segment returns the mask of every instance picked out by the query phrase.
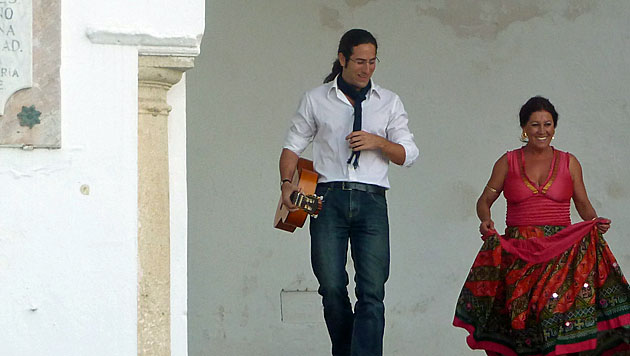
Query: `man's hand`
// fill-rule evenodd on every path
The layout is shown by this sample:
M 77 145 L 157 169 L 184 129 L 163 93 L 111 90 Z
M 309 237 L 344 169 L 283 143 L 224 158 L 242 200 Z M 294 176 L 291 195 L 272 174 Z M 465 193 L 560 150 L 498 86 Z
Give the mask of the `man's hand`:
M 382 149 L 388 141 L 384 138 L 380 136 L 363 131 L 354 131 L 344 138 L 348 141 L 350 148 L 354 151 Z
M 287 207 L 290 212 L 294 212 L 300 209 L 295 205 L 293 203 L 290 198 L 290 197 L 292 193 L 300 190 L 298 186 L 291 183 L 287 181 L 284 181 L 281 186 L 282 196 L 282 200 L 283 204 Z
M 392 162 L 398 165 L 403 165 L 406 157 L 406 152 L 404 147 L 399 144 L 391 142 L 385 138 L 378 135 L 369 133 L 364 131 L 354 131 L 345 138 L 348 142 L 349 146 L 352 151 L 371 150 L 380 150 L 382 154 Z

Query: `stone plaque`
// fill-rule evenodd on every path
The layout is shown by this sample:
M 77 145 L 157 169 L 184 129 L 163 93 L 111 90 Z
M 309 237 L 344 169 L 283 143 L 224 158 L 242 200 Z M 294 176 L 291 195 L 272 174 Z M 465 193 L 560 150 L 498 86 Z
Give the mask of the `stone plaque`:
M 5 147 L 40 148 L 59 148 L 61 143 L 60 128 L 60 77 L 59 73 L 60 63 L 60 0 L 0 0 L 0 146 Z
M 0 115 L 4 115 L 4 108 L 7 101 L 15 92 L 21 89 L 32 87 L 32 5 L 30 1 L 20 0 L 0 0 L 0 45 Z

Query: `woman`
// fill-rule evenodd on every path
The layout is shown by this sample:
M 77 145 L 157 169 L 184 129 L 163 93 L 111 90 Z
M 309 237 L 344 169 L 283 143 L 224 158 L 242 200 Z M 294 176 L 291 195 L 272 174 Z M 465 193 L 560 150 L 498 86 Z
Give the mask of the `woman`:
M 545 98 L 537 96 L 530 99 L 522 107 L 519 114 L 524 146 L 503 155 L 495 164 L 489 181 L 477 203 L 477 214 L 481 221 L 480 230 L 484 243 L 473 264 L 457 303 L 454 324 L 469 331 L 467 342 L 472 349 L 484 349 L 488 355 L 500 356 L 543 355 L 613 355 L 622 350 L 629 350 L 630 326 L 630 289 L 615 259 L 602 236 L 610 227 L 610 220 L 598 217 L 588 198 L 583 181 L 580 163 L 573 155 L 556 149 L 551 144 L 557 124 L 558 115 L 553 105 Z M 506 231 L 503 237 L 495 231 L 490 208 L 502 191 L 507 201 Z M 570 219 L 570 199 L 584 222 L 572 225 Z

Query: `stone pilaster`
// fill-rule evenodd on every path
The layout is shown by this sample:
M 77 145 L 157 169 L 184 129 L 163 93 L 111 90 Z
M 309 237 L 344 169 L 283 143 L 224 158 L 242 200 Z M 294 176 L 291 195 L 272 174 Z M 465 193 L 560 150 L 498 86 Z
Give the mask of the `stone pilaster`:
M 140 56 L 138 76 L 138 235 L 139 274 L 138 279 L 138 356 L 167 356 L 171 354 L 170 291 L 170 227 L 169 194 L 168 131 L 168 117 L 171 109 L 167 102 L 167 93 L 173 85 L 180 81 L 184 71 L 193 67 L 193 57 L 153 56 Z

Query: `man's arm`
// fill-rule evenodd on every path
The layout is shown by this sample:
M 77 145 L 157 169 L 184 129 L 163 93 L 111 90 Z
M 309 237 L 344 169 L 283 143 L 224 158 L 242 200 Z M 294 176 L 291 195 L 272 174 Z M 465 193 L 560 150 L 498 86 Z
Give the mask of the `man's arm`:
M 378 149 L 392 162 L 398 165 L 403 165 L 406 158 L 405 148 L 401 145 L 390 141 L 383 137 L 363 131 L 354 131 L 345 138 L 349 143 L 349 147 L 354 151 Z
M 419 155 L 419 151 L 417 146 L 414 141 L 414 136 L 409 129 L 408 124 L 408 116 L 400 99 L 397 95 L 392 108 L 391 117 L 386 130 L 387 134 L 386 137 L 391 143 L 400 147 L 385 146 L 384 153 L 391 161 L 399 165 L 407 167 L 411 166 L 417 159 Z
M 291 150 L 284 148 L 282 151 L 279 162 L 279 166 L 281 182 L 282 200 L 284 205 L 291 211 L 297 210 L 297 207 L 290 201 L 290 195 L 295 191 L 299 190 L 293 179 L 299 158 L 299 156 Z
M 279 161 L 279 166 L 283 204 L 291 211 L 296 211 L 298 208 L 291 202 L 290 197 L 294 191 L 299 191 L 298 186 L 292 181 L 297 167 L 299 156 L 310 143 L 316 132 L 316 125 L 312 116 L 311 103 L 307 92 L 303 97 L 299 105 L 296 113 L 291 120 L 291 125 L 287 133 L 281 155 Z

